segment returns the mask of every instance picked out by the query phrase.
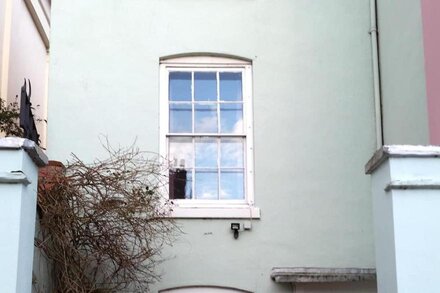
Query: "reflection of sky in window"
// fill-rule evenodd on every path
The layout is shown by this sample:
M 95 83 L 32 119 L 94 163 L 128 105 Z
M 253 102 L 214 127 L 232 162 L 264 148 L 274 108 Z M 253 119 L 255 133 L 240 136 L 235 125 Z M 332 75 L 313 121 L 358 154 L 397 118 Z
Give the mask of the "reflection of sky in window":
M 195 143 L 195 164 L 197 168 L 217 168 L 217 138 L 196 138 Z
M 170 118 L 170 132 L 177 133 L 192 132 L 192 109 L 191 104 L 188 104 L 170 104 L 170 115 L 169 120 Z
M 223 133 L 243 133 L 243 106 L 240 102 L 240 104 L 220 104 L 220 111 L 221 131 Z
M 220 167 L 226 167 L 243 168 L 243 139 L 239 138 L 223 138 L 221 141 L 221 147 L 220 145 L 221 154 Z
M 202 133 L 240 134 L 244 132 L 243 123 L 242 73 L 238 72 L 187 72 L 169 72 L 169 133 L 188 133 L 188 137 L 169 137 L 169 156 L 172 168 L 184 168 L 187 172 L 185 190 L 185 199 L 191 199 L 192 195 L 196 199 L 206 199 L 241 200 L 245 198 L 244 185 L 244 139 L 240 137 L 197 137 L 191 134 Z M 194 79 L 194 109 L 192 103 L 192 75 Z M 217 85 L 220 89 L 217 94 Z
M 207 171 L 195 171 L 195 195 L 197 199 L 218 199 L 218 177 L 217 172 Z
M 219 72 L 220 84 L 220 100 L 225 101 L 238 101 L 242 100 L 242 80 L 241 73 L 227 72 Z
M 194 75 L 194 88 L 195 86 L 194 99 L 197 101 L 217 101 L 217 89 L 216 72 L 195 72 Z
M 199 138 L 195 138 L 195 194 L 197 199 L 218 199 L 218 194 L 220 194 L 220 199 L 238 200 L 244 198 L 243 152 L 244 142 L 242 138 L 220 138 L 203 137 Z M 191 137 L 175 137 L 169 139 L 169 149 L 170 159 L 174 168 L 184 168 L 187 172 L 187 180 L 185 188 L 185 199 L 190 199 L 192 195 L 192 181 L 193 171 L 192 166 L 194 149 Z M 218 143 L 220 143 L 220 169 L 217 165 L 218 147 Z M 220 183 L 218 181 L 220 175 Z
M 193 167 L 193 149 L 192 138 L 182 137 L 169 138 L 169 158 L 171 161 L 173 167 L 180 167 L 189 168 Z
M 197 133 L 217 133 L 217 111 L 216 104 L 195 104 L 195 127 L 194 131 Z
M 192 170 L 187 170 L 187 174 L 185 190 L 185 199 L 191 199 L 192 197 Z
M 220 175 L 220 187 L 221 185 L 220 198 L 223 199 L 244 199 L 244 188 L 243 184 L 244 180 L 243 172 L 222 171 Z
M 176 101 L 191 101 L 191 72 L 170 72 L 169 77 L 169 100 Z

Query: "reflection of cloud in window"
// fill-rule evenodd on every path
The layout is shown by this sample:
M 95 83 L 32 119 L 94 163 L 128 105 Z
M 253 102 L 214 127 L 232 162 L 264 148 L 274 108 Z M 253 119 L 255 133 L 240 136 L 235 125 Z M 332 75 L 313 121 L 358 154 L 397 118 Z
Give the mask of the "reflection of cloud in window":
M 220 199 L 243 199 L 244 197 L 243 172 L 222 172 L 220 176 L 221 176 L 221 180 Z
M 170 141 L 170 158 L 172 167 L 183 167 L 188 168 L 192 167 L 193 155 L 193 149 L 192 140 L 190 139 L 183 142 L 182 141 L 184 140 L 176 141 L 177 142 Z
M 228 192 L 223 188 L 221 188 L 220 193 L 220 197 L 223 198 L 228 198 L 230 197 L 230 193 Z
M 195 120 L 195 128 L 196 132 L 203 133 L 208 133 L 217 132 L 217 118 L 218 117 L 214 116 L 205 117 L 207 116 Z
M 230 138 L 232 139 L 222 139 L 221 148 L 221 167 L 234 167 L 243 168 L 243 143 L 242 139 L 236 139 Z
M 243 120 L 243 104 L 232 104 L 228 103 L 226 104 L 221 104 L 220 107 L 221 133 L 234 133 L 241 132 L 244 130 L 238 127 L 243 124 L 237 123 Z
M 233 127 L 233 131 L 231 132 L 236 133 L 242 133 L 243 131 L 243 120 L 241 119 L 239 120 L 235 123 Z
M 196 178 L 195 185 L 196 197 L 199 199 L 217 199 L 218 185 L 218 181 L 217 172 L 196 172 Z
M 214 138 L 199 138 L 201 139 L 196 139 L 196 167 L 207 167 L 216 168 L 217 166 L 217 140 Z
M 217 199 L 216 195 L 212 192 L 203 192 L 202 195 L 198 195 L 198 198 L 201 199 Z

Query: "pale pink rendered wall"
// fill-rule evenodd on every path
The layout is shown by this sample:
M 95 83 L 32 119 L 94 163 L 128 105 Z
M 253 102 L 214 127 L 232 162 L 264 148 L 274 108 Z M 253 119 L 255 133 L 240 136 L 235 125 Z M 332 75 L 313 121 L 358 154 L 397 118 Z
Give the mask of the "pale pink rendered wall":
M 430 144 L 440 145 L 440 0 L 421 0 L 422 9 L 423 29 L 425 61 L 426 85 L 427 99 L 429 118 L 430 140 Z

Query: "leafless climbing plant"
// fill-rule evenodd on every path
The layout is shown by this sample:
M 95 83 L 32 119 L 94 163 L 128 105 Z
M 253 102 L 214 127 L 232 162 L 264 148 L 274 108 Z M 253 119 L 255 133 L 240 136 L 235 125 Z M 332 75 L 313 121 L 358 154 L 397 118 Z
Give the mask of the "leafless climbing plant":
M 57 292 L 69 293 L 104 292 L 148 292 L 149 285 L 158 279 L 159 275 L 155 270 L 156 266 L 161 260 L 161 248 L 166 244 L 171 244 L 178 230 L 172 219 L 168 216 L 171 210 L 171 204 L 164 202 L 162 190 L 167 181 L 163 174 L 167 164 L 161 164 L 158 159 L 134 147 L 113 149 L 108 143 L 104 146 L 107 151 L 108 157 L 102 160 L 97 160 L 88 165 L 75 155 L 66 165 L 64 172 L 48 174 L 40 181 L 38 201 L 41 214 L 41 225 L 45 234 L 37 238 L 36 246 L 43 250 L 52 261 L 55 273 Z

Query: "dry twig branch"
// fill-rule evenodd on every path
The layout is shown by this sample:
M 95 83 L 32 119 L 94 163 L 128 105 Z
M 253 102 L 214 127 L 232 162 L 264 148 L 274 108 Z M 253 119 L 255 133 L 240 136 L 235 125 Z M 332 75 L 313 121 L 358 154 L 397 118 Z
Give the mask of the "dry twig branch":
M 104 292 L 119 292 L 125 289 L 135 292 L 148 292 L 148 285 L 160 278 L 154 268 L 160 261 L 160 252 L 164 244 L 171 244 L 177 230 L 175 223 L 168 216 L 171 210 L 171 204 L 163 200 L 163 188 L 167 181 L 165 169 L 167 164 L 161 164 L 158 159 L 134 147 L 114 149 L 108 143 L 104 146 L 109 154 L 105 160 L 97 160 L 91 164 L 87 164 L 73 154 L 71 161 L 67 163 L 64 174 L 49 174 L 40 182 L 38 203 L 42 213 L 41 223 L 43 234 L 36 243 L 53 262 L 56 278 L 57 292 L 69 293 Z

